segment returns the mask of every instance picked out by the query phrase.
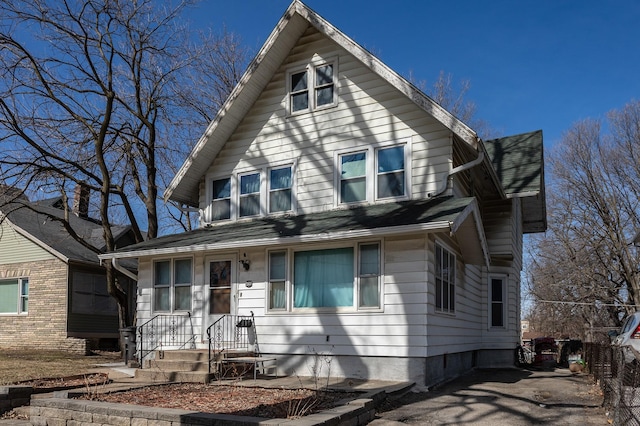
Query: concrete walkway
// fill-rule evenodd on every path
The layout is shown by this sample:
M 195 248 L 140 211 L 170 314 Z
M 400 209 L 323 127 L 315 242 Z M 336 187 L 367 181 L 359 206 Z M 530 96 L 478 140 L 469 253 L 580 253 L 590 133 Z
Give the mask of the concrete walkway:
M 552 371 L 506 370 L 480 370 L 459 378 L 435 390 L 424 393 L 408 393 L 379 410 L 377 417 L 369 426 L 432 425 L 506 425 L 510 426 L 547 424 L 552 425 L 609 425 L 604 408 L 601 407 L 602 396 L 599 388 L 584 374 L 573 375 L 568 369 L 558 368 Z

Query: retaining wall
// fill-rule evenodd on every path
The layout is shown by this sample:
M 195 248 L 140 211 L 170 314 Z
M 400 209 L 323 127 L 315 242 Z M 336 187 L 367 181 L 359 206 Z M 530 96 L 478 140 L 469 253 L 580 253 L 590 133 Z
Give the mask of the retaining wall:
M 29 405 L 31 396 L 33 392 L 33 386 L 2 386 L 0 389 L 0 415 L 13 409 L 22 406 Z
M 196 412 L 182 410 L 83 400 L 60 398 L 32 399 L 30 409 L 30 420 L 32 425 L 39 426 L 61 425 L 72 426 L 83 424 L 97 424 L 119 426 L 175 426 L 180 425 L 271 426 L 281 425 L 286 426 L 302 426 L 321 425 L 334 426 L 341 425 L 350 426 L 367 425 L 375 416 L 375 403 L 385 397 L 383 392 L 364 398 L 356 399 L 343 405 L 298 419 L 272 419 Z

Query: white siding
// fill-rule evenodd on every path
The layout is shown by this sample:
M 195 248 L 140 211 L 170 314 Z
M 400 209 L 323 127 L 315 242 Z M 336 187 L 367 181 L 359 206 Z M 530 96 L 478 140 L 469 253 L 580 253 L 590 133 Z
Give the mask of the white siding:
M 281 67 L 216 158 L 209 170 L 207 179 L 226 177 L 238 171 L 254 170 L 289 161 L 296 162 L 296 183 L 295 192 L 299 214 L 335 208 L 334 193 L 335 168 L 334 164 L 334 151 L 410 139 L 412 157 L 410 173 L 413 177 L 410 190 L 414 198 L 421 198 L 434 190 L 450 166 L 451 148 L 450 131 L 380 78 L 371 73 L 364 65 L 314 30 L 308 30 L 291 53 L 289 58 Z M 338 58 L 338 106 L 309 113 L 286 116 L 286 86 L 287 70 L 291 65 L 310 61 L 312 57 Z M 200 199 L 202 208 L 206 208 L 208 202 L 207 185 L 203 185 Z
M 482 335 L 482 288 L 481 269 L 472 265 L 466 265 L 462 264 L 462 258 L 453 241 L 444 239 L 441 237 L 436 240 L 453 250 L 456 255 L 457 267 L 455 313 L 436 312 L 435 307 L 435 279 L 434 275 L 435 267 L 434 249 L 436 238 L 429 238 L 429 288 L 430 308 L 428 324 L 428 355 L 432 356 L 473 350 L 478 348 L 481 343 Z

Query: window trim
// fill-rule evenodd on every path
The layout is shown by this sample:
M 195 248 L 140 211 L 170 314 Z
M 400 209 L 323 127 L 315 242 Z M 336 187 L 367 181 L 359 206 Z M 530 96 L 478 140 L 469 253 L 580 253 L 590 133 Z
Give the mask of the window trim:
M 180 257 L 158 258 L 152 260 L 152 277 L 151 286 L 152 290 L 151 301 L 151 312 L 157 313 L 189 312 L 193 310 L 193 292 L 195 281 L 195 264 L 193 256 L 178 256 Z M 183 283 L 176 283 L 175 268 L 175 262 L 182 260 L 189 260 L 191 265 L 191 283 L 187 284 Z M 176 287 L 190 287 L 190 296 L 189 309 L 175 309 L 175 291 Z M 156 285 L 156 264 L 161 262 L 169 262 L 169 275 L 170 279 L 169 284 L 160 286 Z M 156 306 L 156 288 L 169 288 L 169 310 L 159 310 Z
M 339 69 L 338 56 L 333 56 L 328 58 L 315 57 L 310 61 L 292 65 L 286 72 L 286 110 L 287 116 L 294 116 L 335 107 L 338 105 L 339 77 Z M 333 101 L 327 104 L 318 106 L 316 95 L 319 88 L 325 87 L 328 85 L 318 85 L 316 71 L 318 68 L 327 65 L 333 65 Z M 302 72 L 306 72 L 307 76 L 307 108 L 293 111 L 292 98 L 292 76 Z M 299 91 L 296 94 L 303 92 Z
M 374 191 L 373 195 L 375 201 L 386 200 L 403 200 L 409 198 L 409 190 L 410 180 L 407 176 L 408 170 L 408 166 L 410 159 L 408 156 L 407 152 L 409 144 L 405 142 L 391 145 L 378 146 L 374 148 L 374 175 L 373 179 Z M 378 179 L 382 174 L 387 175 L 394 172 L 390 172 L 380 173 L 378 170 L 379 160 L 378 153 L 383 150 L 396 148 L 403 146 L 403 156 L 404 166 L 403 170 L 404 178 L 404 194 L 396 196 L 380 197 L 378 193 L 379 189 Z
M 383 240 L 375 239 L 343 244 L 338 243 L 280 248 L 266 251 L 266 281 L 265 302 L 267 315 L 290 314 L 329 313 L 360 313 L 383 312 L 384 308 L 383 288 L 384 280 L 384 267 Z M 342 248 L 352 248 L 354 252 L 353 279 L 352 283 L 353 295 L 353 305 L 340 307 L 295 307 L 293 302 L 294 296 L 294 257 L 296 253 L 310 251 L 339 249 Z M 360 270 L 361 246 L 377 244 L 379 268 L 378 281 L 378 307 L 360 306 Z M 271 287 L 270 266 L 270 254 L 275 252 L 285 252 L 285 269 L 286 273 L 285 284 L 285 308 L 270 309 Z
M 236 198 L 236 209 L 237 215 L 236 219 L 253 218 L 264 216 L 265 209 L 264 208 L 264 204 L 265 181 L 264 174 L 262 169 L 255 169 L 243 172 L 238 172 L 236 175 L 237 186 L 236 184 L 236 193 L 235 198 L 232 190 L 231 195 L 232 200 Z M 241 200 L 247 197 L 257 194 L 259 202 L 258 213 L 249 215 L 241 215 Z M 246 194 L 242 194 L 242 188 L 241 181 L 244 176 L 258 175 L 259 183 L 258 191 Z M 230 218 L 233 219 L 233 214 Z
M 439 314 L 450 315 L 456 315 L 458 272 L 457 263 L 458 257 L 455 251 L 450 248 L 449 246 L 438 240 L 436 240 L 433 253 L 434 259 L 434 269 L 433 273 L 434 277 L 434 304 L 435 312 Z M 438 307 L 439 302 L 442 306 L 442 301 L 438 301 L 438 279 L 437 275 L 438 265 L 436 264 L 437 258 L 437 252 L 438 248 L 448 253 L 449 256 L 453 256 L 453 282 L 448 281 L 449 291 L 449 296 L 448 305 L 453 304 L 453 307 L 449 306 L 446 310 L 441 306 Z M 453 299 L 451 299 L 451 291 L 453 288 Z M 440 291 L 441 295 L 442 297 L 442 291 Z
M 491 274 L 488 278 L 488 323 L 489 329 L 498 330 L 502 330 L 507 329 L 507 285 L 508 283 L 506 274 Z M 501 296 L 502 300 L 498 302 L 501 304 L 502 320 L 502 325 L 493 325 L 493 306 L 495 302 L 493 299 L 493 280 L 499 280 L 501 283 Z
M 261 217 L 274 216 L 291 213 L 297 210 L 296 185 L 297 181 L 296 177 L 297 161 L 290 161 L 282 161 L 256 168 L 245 168 L 234 171 L 227 176 L 212 175 L 206 176 L 207 205 L 202 214 L 202 219 L 204 224 L 219 223 L 256 218 Z M 288 166 L 291 170 L 291 209 L 284 211 L 270 212 L 270 201 L 269 197 L 271 193 L 270 186 L 271 185 L 270 174 L 272 170 L 287 168 Z M 260 188 L 259 192 L 260 202 L 259 214 L 247 216 L 240 216 L 240 198 L 242 197 L 240 185 L 240 177 L 253 174 L 259 174 L 260 180 Z M 230 214 L 229 218 L 214 220 L 213 217 L 213 181 L 229 179 L 230 183 L 230 197 L 224 199 L 230 202 Z
M 29 311 L 29 305 L 28 307 L 30 290 L 29 281 L 29 277 L 23 276 L 24 277 L 12 278 L 4 278 L 0 279 L 0 283 L 12 281 L 16 280 L 17 289 L 16 310 L 15 312 L 0 312 L 0 316 L 5 316 L 28 315 Z M 27 308 L 25 311 L 23 308 L 23 301 L 27 301 Z M 23 290 L 26 283 L 26 294 Z
M 266 190 L 265 215 L 276 215 L 289 213 L 295 211 L 297 206 L 295 194 L 296 178 L 295 180 L 296 172 L 295 162 L 287 162 L 278 164 L 271 165 L 266 168 L 266 173 L 265 184 Z M 291 208 L 287 210 L 271 212 L 271 193 L 277 191 L 281 191 L 284 189 L 271 190 L 271 172 L 274 170 L 284 169 L 285 168 L 290 168 L 291 174 L 291 185 L 289 188 L 291 195 Z
M 233 196 L 236 185 L 233 175 L 213 177 L 207 179 L 207 208 L 205 212 L 206 218 L 208 223 L 221 223 L 225 221 L 233 220 L 235 213 L 234 199 Z M 229 218 L 215 219 L 213 217 L 213 203 L 217 200 L 229 200 Z M 215 181 L 219 181 L 229 179 L 230 190 L 229 197 L 215 199 L 213 195 Z
M 338 150 L 334 152 L 334 204 L 336 207 L 343 206 L 350 206 L 360 204 L 407 200 L 411 199 L 411 150 L 412 138 L 408 137 L 376 144 L 366 144 L 360 145 L 347 149 Z M 404 182 L 405 194 L 400 196 L 386 197 L 381 198 L 377 196 L 378 187 L 377 158 L 379 150 L 392 148 L 404 146 Z M 366 200 L 347 202 L 342 202 L 341 175 L 341 158 L 346 155 L 356 154 L 366 152 Z

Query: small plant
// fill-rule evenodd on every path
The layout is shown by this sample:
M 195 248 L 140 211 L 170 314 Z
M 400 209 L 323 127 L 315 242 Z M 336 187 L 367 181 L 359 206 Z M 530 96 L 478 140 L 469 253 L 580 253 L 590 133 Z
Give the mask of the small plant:
M 316 352 L 315 348 L 308 347 L 308 351 L 313 354 L 311 362 L 307 364 L 314 389 L 314 395 L 307 398 L 289 401 L 287 412 L 287 418 L 291 419 L 301 417 L 307 415 L 324 401 L 329 388 L 331 373 L 331 365 L 333 358 L 332 352 L 333 346 L 329 353 Z M 323 377 L 323 370 L 326 370 L 326 381 L 323 389 L 321 386 L 321 381 Z M 302 380 L 298 374 L 294 372 L 300 383 L 301 387 L 304 387 Z
M 102 383 L 97 382 L 97 381 L 92 384 L 90 380 L 91 376 L 84 375 L 83 378 L 85 386 L 86 399 L 91 400 L 99 400 L 99 391 L 98 387 L 101 386 L 103 390 L 109 380 L 107 375 L 103 376 L 103 380 Z

